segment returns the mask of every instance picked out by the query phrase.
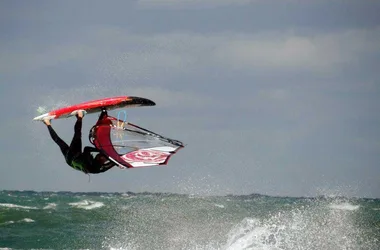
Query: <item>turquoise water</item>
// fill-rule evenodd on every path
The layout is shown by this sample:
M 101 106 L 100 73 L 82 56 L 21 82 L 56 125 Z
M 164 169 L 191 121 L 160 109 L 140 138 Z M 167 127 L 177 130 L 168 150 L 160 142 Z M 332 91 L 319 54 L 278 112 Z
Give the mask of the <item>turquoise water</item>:
M 187 195 L 156 193 L 80 193 L 58 192 L 0 191 L 0 249 L 124 249 L 259 249 L 288 250 L 318 249 L 329 250 L 366 249 L 373 250 L 380 249 L 380 200 L 336 197 L 300 198 L 274 197 L 257 195 L 235 196 L 202 197 Z

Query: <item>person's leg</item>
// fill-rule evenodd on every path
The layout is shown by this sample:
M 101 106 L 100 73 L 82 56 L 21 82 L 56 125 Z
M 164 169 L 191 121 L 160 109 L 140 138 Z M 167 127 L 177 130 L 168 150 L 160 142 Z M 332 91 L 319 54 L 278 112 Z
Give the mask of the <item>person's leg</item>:
M 77 120 L 74 126 L 74 135 L 70 145 L 70 154 L 75 155 L 82 152 L 82 140 L 81 136 L 82 124 L 82 117 L 80 117 L 78 116 Z
M 62 153 L 65 157 L 69 149 L 69 147 L 57 134 L 52 127 L 50 123 L 50 121 L 44 121 L 48 129 L 50 135 L 54 142 L 59 146 Z

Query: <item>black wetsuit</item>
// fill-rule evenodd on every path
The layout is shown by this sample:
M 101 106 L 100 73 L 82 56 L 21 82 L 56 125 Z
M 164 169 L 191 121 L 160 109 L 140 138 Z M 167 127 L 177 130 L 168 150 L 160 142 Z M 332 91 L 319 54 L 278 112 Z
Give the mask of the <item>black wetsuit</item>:
M 82 118 L 78 117 L 74 127 L 74 136 L 70 145 L 68 145 L 58 136 L 50 124 L 47 126 L 52 139 L 53 139 L 60 148 L 62 153 L 63 154 L 68 165 L 77 170 L 81 171 L 85 173 L 99 173 L 104 172 L 108 170 L 114 166 L 114 163 L 110 162 L 106 164 L 102 164 L 96 160 L 92 155 L 91 152 L 100 152 L 96 148 L 90 147 L 85 147 L 82 154 L 82 143 L 81 136 L 82 122 Z

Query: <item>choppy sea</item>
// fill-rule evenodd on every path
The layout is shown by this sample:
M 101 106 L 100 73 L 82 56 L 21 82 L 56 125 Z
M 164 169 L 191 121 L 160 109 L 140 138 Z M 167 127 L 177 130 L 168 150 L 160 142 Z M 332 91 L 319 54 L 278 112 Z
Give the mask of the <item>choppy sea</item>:
M 300 198 L 263 196 L 258 194 L 239 196 L 202 196 L 162 193 L 83 193 L 61 192 L 0 191 L 0 249 L 195 249 L 212 249 L 235 250 L 240 249 L 267 250 L 338 250 L 359 249 L 380 250 L 380 199 L 373 199 L 330 197 Z

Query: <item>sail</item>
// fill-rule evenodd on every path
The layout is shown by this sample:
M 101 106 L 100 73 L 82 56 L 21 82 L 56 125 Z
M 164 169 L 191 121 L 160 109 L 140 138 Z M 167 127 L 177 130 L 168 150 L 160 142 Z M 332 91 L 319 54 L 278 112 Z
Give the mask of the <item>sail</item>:
M 90 142 L 112 161 L 122 168 L 130 168 L 154 166 L 167 164 L 171 156 L 183 147 L 183 143 L 177 140 L 170 139 L 130 123 L 122 123 L 114 120 L 111 125 L 105 124 L 98 124 L 93 127 L 90 132 Z

